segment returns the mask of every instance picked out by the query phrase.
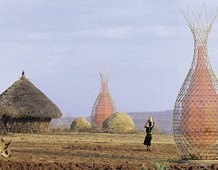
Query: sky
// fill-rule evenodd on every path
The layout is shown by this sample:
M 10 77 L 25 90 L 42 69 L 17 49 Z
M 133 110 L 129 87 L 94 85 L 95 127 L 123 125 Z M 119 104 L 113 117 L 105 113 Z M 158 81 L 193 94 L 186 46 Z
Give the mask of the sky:
M 190 68 L 194 50 L 194 41 L 190 30 L 178 7 L 185 9 L 187 4 L 196 12 L 200 10 L 203 3 L 206 3 L 208 11 L 218 8 L 218 0 L 193 0 L 189 1 L 181 0 L 176 1 L 170 0 L 36 0 L 0 0 L 0 78 L 0 94 L 21 77 L 23 69 L 27 78 L 59 107 L 64 116 L 83 117 L 91 115 L 92 108 L 101 88 L 101 82 L 97 66 L 111 67 L 111 71 L 108 84 L 110 93 L 116 105 L 118 111 L 127 112 L 160 111 L 173 110 L 177 95 Z M 208 48 L 209 56 L 214 72 L 218 76 L 218 18 L 214 23 L 209 37 Z

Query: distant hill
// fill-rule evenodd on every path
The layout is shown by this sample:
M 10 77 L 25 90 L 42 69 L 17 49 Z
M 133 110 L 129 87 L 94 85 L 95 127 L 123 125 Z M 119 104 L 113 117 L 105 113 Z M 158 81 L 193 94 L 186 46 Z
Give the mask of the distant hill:
M 147 120 L 150 117 L 148 116 L 152 116 L 156 124 L 155 124 L 162 134 L 163 133 L 173 133 L 173 129 L 172 125 L 173 119 L 173 111 L 171 110 L 165 110 L 167 111 L 149 112 L 134 112 L 126 113 L 130 115 L 133 120 L 135 124 L 137 129 L 141 130 L 144 129 L 144 125 Z M 70 128 L 70 126 L 73 120 L 77 118 L 75 117 L 62 117 L 59 119 L 52 119 L 51 124 L 51 128 Z M 89 122 L 91 119 L 90 117 L 86 117 L 86 118 Z
M 70 128 L 70 126 L 74 119 L 78 118 L 76 117 L 62 117 L 58 119 L 52 119 L 51 124 L 51 128 L 58 128 L 65 129 L 66 127 L 66 129 Z
M 135 124 L 137 129 L 144 129 L 144 125 L 147 120 L 150 117 L 148 116 L 152 116 L 155 122 L 155 124 L 160 131 L 160 132 L 165 133 L 173 133 L 173 123 L 172 125 L 173 119 L 173 110 L 165 110 L 167 111 L 150 112 L 132 112 L 128 113 L 132 118 Z

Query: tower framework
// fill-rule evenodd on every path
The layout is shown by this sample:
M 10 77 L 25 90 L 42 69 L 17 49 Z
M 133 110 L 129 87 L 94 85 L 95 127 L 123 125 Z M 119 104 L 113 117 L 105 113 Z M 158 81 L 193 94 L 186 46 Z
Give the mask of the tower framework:
M 217 159 L 217 155 L 218 147 L 217 143 L 218 137 L 218 82 L 216 77 L 213 71 L 209 60 L 207 47 L 208 45 L 208 36 L 215 19 L 217 15 L 217 11 L 215 11 L 210 14 L 208 13 L 205 4 L 197 15 L 193 13 L 191 9 L 187 5 L 187 11 L 180 10 L 192 32 L 194 40 L 194 52 L 192 64 L 187 76 L 180 90 L 174 107 L 173 122 L 174 138 L 177 145 L 181 152 L 181 159 L 188 159 L 201 160 L 203 159 L 208 160 L 212 160 Z
M 102 124 L 105 119 L 106 119 L 112 114 L 116 112 L 116 107 L 112 98 L 109 92 L 108 87 L 108 78 L 110 73 L 110 69 L 103 68 L 99 68 L 99 72 L 101 79 L 101 89 L 95 102 L 92 111 L 91 118 L 91 122 L 92 126 L 102 128 Z

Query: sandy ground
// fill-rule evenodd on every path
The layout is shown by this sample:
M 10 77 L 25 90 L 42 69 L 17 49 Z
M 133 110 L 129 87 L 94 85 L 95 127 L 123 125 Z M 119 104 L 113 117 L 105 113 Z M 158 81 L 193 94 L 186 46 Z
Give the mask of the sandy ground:
M 120 134 L 98 133 L 88 133 L 67 132 L 63 133 L 43 134 L 15 134 L 11 146 L 11 152 L 12 156 L 9 158 L 0 157 L 0 169 L 17 169 L 15 170 L 24 169 L 67 169 L 79 170 L 94 169 L 99 170 L 103 169 L 108 170 L 129 169 L 134 170 L 157 169 L 163 167 L 167 167 L 170 169 L 186 169 L 193 168 L 216 169 L 216 164 L 205 164 L 176 163 L 179 159 L 179 154 L 177 150 L 173 139 L 173 135 L 153 135 L 152 151 L 146 151 L 146 147 L 143 145 L 144 135 L 142 132 L 134 134 Z M 8 142 L 11 138 L 10 133 L 9 135 L 2 137 Z

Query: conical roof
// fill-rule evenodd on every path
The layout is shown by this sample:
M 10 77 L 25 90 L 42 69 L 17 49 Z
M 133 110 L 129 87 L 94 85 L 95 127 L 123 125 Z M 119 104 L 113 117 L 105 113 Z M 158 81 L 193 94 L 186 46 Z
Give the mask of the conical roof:
M 62 116 L 62 114 L 59 108 L 42 92 L 37 88 L 25 77 L 24 72 L 22 72 L 22 77 L 0 95 L 0 104 L 1 106 L 5 106 L 7 109 L 7 111 L 3 113 L 11 117 L 15 117 L 19 118 L 23 117 L 46 118 L 58 118 Z

